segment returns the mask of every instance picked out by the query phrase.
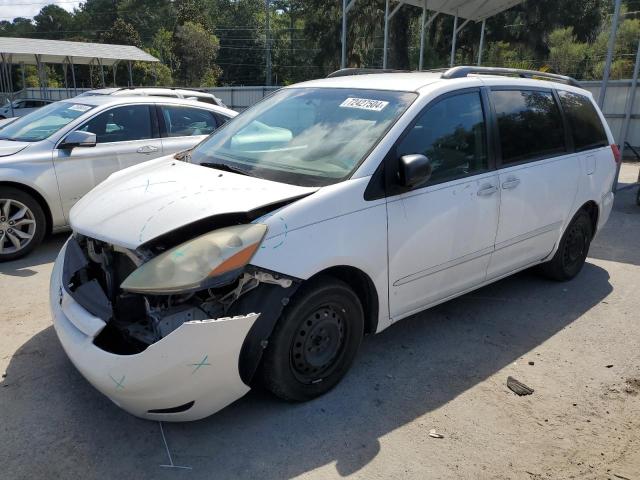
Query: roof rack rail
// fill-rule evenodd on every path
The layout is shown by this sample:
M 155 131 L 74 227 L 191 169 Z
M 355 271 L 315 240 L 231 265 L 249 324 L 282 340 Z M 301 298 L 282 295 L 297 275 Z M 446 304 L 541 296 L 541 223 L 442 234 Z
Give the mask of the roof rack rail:
M 449 69 L 443 73 L 441 78 L 446 79 L 464 78 L 471 74 L 501 75 L 508 76 L 517 76 L 523 78 L 537 78 L 558 81 L 572 86 L 581 87 L 580 83 L 572 77 L 556 74 L 537 71 L 511 68 L 491 67 L 465 66 L 457 66 Z
M 333 72 L 328 75 L 327 74 L 327 78 L 332 78 L 345 76 L 364 75 L 368 74 L 391 73 L 401 73 L 408 72 L 405 70 L 385 69 L 363 68 L 344 68 Z

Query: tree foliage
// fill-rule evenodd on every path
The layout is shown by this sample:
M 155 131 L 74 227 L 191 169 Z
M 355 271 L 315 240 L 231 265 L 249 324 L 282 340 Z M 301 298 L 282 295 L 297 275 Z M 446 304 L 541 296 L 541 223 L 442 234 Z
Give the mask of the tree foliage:
M 266 0 L 86 0 L 71 12 L 54 5 L 46 5 L 33 19 L 21 18 L 0 21 L 0 36 L 62 39 L 136 45 L 160 59 L 161 66 L 134 65 L 134 83 L 187 85 L 192 86 L 266 84 L 266 51 L 271 53 L 273 83 L 282 85 L 324 76 L 340 67 L 342 2 L 335 0 L 269 0 L 270 32 L 266 31 Z M 613 0 L 529 0 L 487 20 L 484 63 L 490 65 L 551 70 L 585 79 L 596 78 L 602 75 L 610 28 Z M 358 0 L 348 15 L 347 62 L 349 66 L 381 68 L 383 55 L 385 0 Z M 389 68 L 416 69 L 419 62 L 421 8 L 405 4 L 394 16 L 389 26 L 388 63 Z M 637 13 L 637 1 L 626 0 L 620 24 L 612 69 L 612 78 L 630 77 L 640 34 L 640 18 Z M 425 68 L 448 66 L 453 29 L 453 17 L 441 14 L 431 25 L 426 36 L 423 59 Z M 476 64 L 481 24 L 469 22 L 458 34 L 455 64 Z M 98 85 L 102 79 L 95 67 L 91 77 L 87 67 L 75 70 L 79 85 Z M 62 68 L 50 66 L 50 82 L 64 83 Z M 116 73 L 117 83 L 127 83 L 127 66 L 121 63 Z M 21 82 L 17 69 L 13 70 L 15 84 Z M 106 80 L 111 81 L 112 73 L 107 71 Z

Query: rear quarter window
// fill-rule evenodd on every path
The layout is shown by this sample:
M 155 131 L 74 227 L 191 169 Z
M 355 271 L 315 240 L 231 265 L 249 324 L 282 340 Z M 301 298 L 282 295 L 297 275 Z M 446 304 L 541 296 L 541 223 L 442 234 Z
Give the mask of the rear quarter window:
M 609 144 L 605 129 L 597 112 L 590 99 L 582 95 L 565 91 L 559 91 L 560 102 L 570 124 L 573 138 L 574 145 L 577 151 L 581 151 L 606 146 Z

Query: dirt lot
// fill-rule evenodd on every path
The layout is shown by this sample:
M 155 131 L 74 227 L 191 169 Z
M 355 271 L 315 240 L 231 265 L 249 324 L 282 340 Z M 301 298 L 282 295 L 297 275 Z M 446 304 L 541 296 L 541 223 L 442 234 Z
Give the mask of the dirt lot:
M 0 479 L 118 479 L 247 478 L 276 479 L 293 477 L 323 479 L 347 476 L 364 479 L 391 478 L 607 479 L 640 479 L 640 207 L 635 206 L 635 190 L 619 194 L 611 220 L 592 246 L 591 257 L 578 279 L 564 284 L 549 282 L 527 271 L 399 323 L 379 335 L 367 338 L 351 373 L 331 394 L 306 404 L 287 404 L 255 391 L 211 418 L 188 424 L 162 424 L 174 464 L 192 469 L 166 469 L 159 465 L 169 463 L 159 424 L 130 417 L 97 392 L 79 375 L 64 355 L 50 322 L 47 301 L 48 276 L 64 235 L 49 240 L 37 253 L 23 260 L 0 265 L 0 410 Z M 504 384 L 510 374 L 536 390 L 531 396 L 517 397 Z M 638 165 L 624 165 L 623 180 L 630 181 L 638 172 Z M 442 439 L 430 438 L 431 428 L 444 435 Z

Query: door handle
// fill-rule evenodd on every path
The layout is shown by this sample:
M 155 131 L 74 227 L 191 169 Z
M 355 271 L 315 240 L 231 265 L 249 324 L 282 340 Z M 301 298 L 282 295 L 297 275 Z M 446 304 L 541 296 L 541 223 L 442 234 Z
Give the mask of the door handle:
M 477 192 L 478 196 L 488 196 L 492 195 L 498 191 L 498 188 L 494 185 L 485 185 Z
M 153 153 L 158 151 L 158 147 L 148 145 L 138 148 L 137 151 L 138 153 L 149 154 Z
M 502 188 L 505 189 L 513 189 L 517 187 L 520 183 L 520 179 L 518 178 L 513 177 L 506 180 L 506 181 L 502 183 Z

